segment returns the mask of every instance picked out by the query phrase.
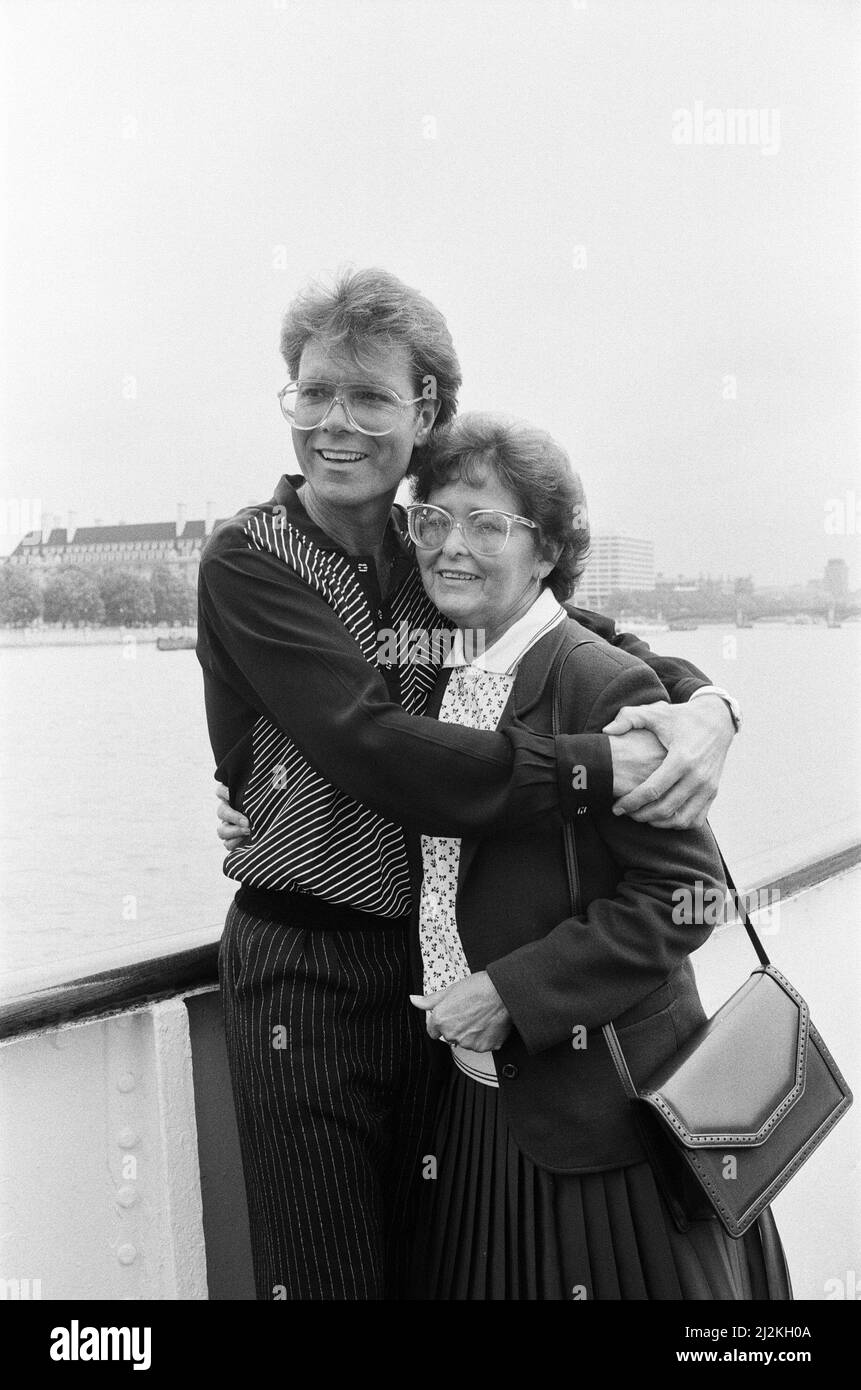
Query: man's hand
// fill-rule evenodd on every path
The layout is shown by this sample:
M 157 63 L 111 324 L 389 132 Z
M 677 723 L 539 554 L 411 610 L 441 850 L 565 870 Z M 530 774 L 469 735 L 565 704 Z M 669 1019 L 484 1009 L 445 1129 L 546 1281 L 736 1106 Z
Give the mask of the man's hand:
M 620 721 L 622 710 L 612 724 L 605 727 L 604 732 L 611 732 L 610 742 L 613 772 L 613 795 L 618 800 L 637 788 L 659 768 L 666 756 L 666 749 L 655 735 L 647 730 L 633 729 L 629 732 L 620 732 L 620 736 L 613 736 L 612 732 Z
M 432 1038 L 450 1043 L 457 1043 L 473 1051 L 488 1052 L 501 1046 L 512 1029 L 512 1019 L 486 971 L 480 971 L 441 990 L 428 996 L 410 995 L 411 1002 L 418 1008 L 425 1010 L 427 1031 Z
M 633 734 L 629 731 L 650 730 L 666 751 L 665 759 L 633 790 L 622 787 L 623 794 L 613 806 L 614 814 L 627 814 L 636 820 L 664 828 L 686 829 L 703 825 L 716 795 L 728 750 L 734 735 L 733 722 L 727 705 L 720 697 L 705 694 L 693 701 L 675 706 L 663 701 L 641 706 L 625 706 L 603 731 L 611 736 L 614 771 L 614 795 L 617 791 L 615 772 L 618 750 Z M 624 776 L 631 776 L 629 765 Z
M 251 831 L 250 823 L 244 815 L 232 808 L 229 802 L 229 791 L 227 785 L 216 783 L 216 794 L 218 798 L 217 815 L 218 820 L 217 833 L 224 844 L 228 852 L 239 847 L 246 841 L 250 839 Z

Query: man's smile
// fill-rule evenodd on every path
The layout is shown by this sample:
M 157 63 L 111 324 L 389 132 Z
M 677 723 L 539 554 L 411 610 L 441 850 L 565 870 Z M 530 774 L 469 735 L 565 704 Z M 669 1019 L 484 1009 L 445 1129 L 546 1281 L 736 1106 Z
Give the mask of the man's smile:
M 314 450 L 327 462 L 357 462 L 366 458 L 367 454 L 358 451 L 331 449 L 318 449 Z

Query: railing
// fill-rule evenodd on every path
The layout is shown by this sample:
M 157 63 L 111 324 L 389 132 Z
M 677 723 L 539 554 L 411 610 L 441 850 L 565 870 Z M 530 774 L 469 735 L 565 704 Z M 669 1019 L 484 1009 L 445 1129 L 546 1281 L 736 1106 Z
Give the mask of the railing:
M 0 1004 L 0 1051 L 4 1144 L 0 1148 L 0 1201 L 9 1216 L 0 1235 L 0 1282 L 7 1290 L 39 1287 L 40 1292 L 7 1297 L 248 1300 L 254 1297 L 245 1193 L 216 974 L 219 943 L 211 942 L 27 993 Z M 854 999 L 839 966 L 852 914 L 861 844 L 855 844 L 745 888 L 790 907 L 777 965 L 810 976 L 825 1016 L 823 1030 L 849 1080 L 855 1022 Z M 833 1195 L 848 1184 L 858 1142 L 855 1112 L 778 1201 L 775 1209 L 799 1298 L 820 1299 L 854 1267 L 851 1222 Z M 740 982 L 732 934 L 720 931 L 712 939 L 717 948 L 705 972 L 718 1003 Z M 828 953 L 819 950 L 814 937 L 820 925 L 834 928 Z
M 205 945 L 98 973 L 22 995 L 0 1005 L 0 1040 L 86 1018 L 105 1016 L 218 983 L 217 961 L 218 941 Z
M 27 994 L 0 1004 L 0 1040 L 86 1018 L 104 1016 L 203 987 L 217 985 L 218 942 L 205 945 L 84 977 Z M 856 843 L 811 862 L 800 865 L 776 878 L 747 885 L 746 892 L 760 891 L 784 901 L 861 863 L 861 843 Z

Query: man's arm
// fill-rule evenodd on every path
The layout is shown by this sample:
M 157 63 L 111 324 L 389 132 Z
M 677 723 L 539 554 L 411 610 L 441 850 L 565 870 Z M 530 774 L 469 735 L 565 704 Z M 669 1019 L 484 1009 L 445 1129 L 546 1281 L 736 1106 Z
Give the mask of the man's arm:
M 622 872 L 615 896 L 596 900 L 555 927 L 544 937 L 488 964 L 487 973 L 530 1053 L 539 1052 L 569 1038 L 574 1024 L 596 1029 L 626 1011 L 656 987 L 708 938 L 713 926 L 708 921 L 692 921 L 678 912 L 678 889 L 688 890 L 692 901 L 711 901 L 711 892 L 726 892 L 717 846 L 709 828 L 672 832 L 634 823 L 630 818 L 601 813 L 595 819 L 595 826 Z M 641 669 L 627 671 L 604 690 L 589 720 L 589 727 L 602 727 L 623 700 L 635 706 L 659 693 L 648 673 Z
M 711 684 L 709 678 L 692 663 L 680 658 L 656 654 L 642 639 L 631 633 L 618 633 L 614 620 L 596 612 L 580 609 L 569 603 L 565 607 L 570 616 L 611 644 L 620 647 L 638 658 L 653 669 L 667 692 L 672 703 L 679 704 L 689 700 L 694 691 Z
M 614 621 L 602 615 L 567 605 L 569 614 L 611 643 L 633 653 L 653 669 L 665 687 L 671 703 L 661 700 L 645 705 L 625 706 L 602 731 L 610 735 L 617 813 L 661 828 L 684 829 L 704 825 L 719 786 L 725 760 L 739 724 L 738 705 L 725 691 L 717 689 L 695 665 L 679 658 L 658 656 L 634 634 L 616 632 Z M 666 758 L 650 776 L 644 772 L 638 750 L 629 746 L 630 733 L 635 730 L 651 732 L 668 752 Z
M 581 806 L 609 808 L 614 790 L 608 738 L 599 731 L 551 739 L 518 725 L 507 732 L 488 733 L 410 715 L 392 701 L 380 673 L 371 665 L 327 603 L 290 571 L 278 557 L 246 547 L 239 538 L 224 538 L 203 557 L 200 574 L 199 658 L 210 678 L 207 691 L 211 733 L 218 722 L 219 685 L 235 692 L 285 732 L 322 776 L 353 798 L 411 830 L 443 836 L 483 835 L 491 828 L 528 823 L 543 815 L 573 816 Z M 230 781 L 230 758 L 228 752 L 220 758 L 217 776 Z

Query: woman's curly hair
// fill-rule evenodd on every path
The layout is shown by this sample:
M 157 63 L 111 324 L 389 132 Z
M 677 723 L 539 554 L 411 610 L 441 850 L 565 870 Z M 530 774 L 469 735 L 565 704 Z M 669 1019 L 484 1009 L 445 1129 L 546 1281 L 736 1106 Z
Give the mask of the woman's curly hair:
M 490 413 L 466 412 L 434 434 L 411 478 L 413 495 L 416 502 L 428 502 L 434 490 L 456 480 L 480 487 L 490 470 L 501 484 L 517 498 L 519 512 L 539 526 L 538 544 L 545 559 L 556 558 L 554 568 L 543 581 L 561 601 L 570 597 L 585 567 L 589 552 L 590 536 L 585 492 L 565 450 L 545 431 L 521 421 Z

